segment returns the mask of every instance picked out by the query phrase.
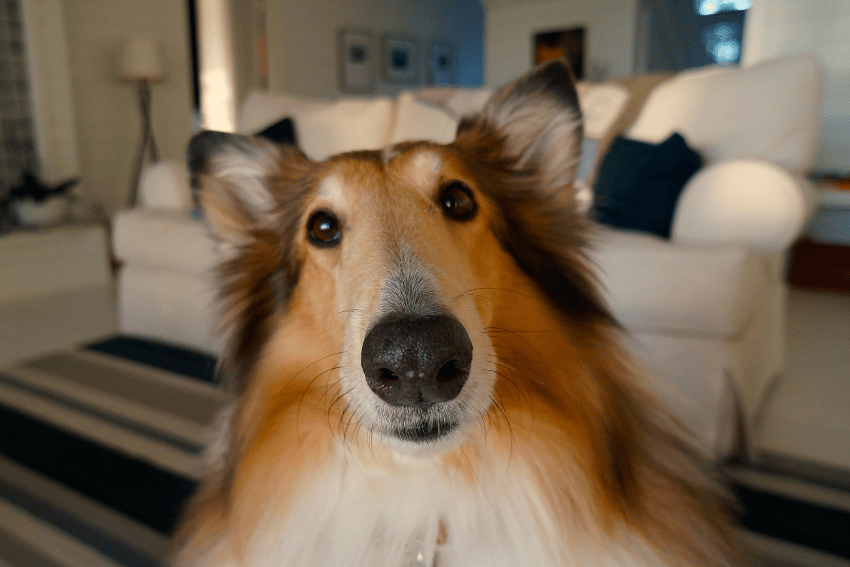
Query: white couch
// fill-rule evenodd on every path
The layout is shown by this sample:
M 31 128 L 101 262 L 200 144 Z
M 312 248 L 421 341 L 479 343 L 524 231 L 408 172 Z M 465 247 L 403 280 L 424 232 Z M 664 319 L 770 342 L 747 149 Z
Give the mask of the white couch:
M 633 336 L 632 348 L 648 363 L 660 389 L 709 450 L 720 457 L 731 453 L 757 424 L 765 398 L 784 367 L 784 309 L 783 254 L 801 231 L 811 210 L 811 197 L 802 176 L 811 165 L 817 138 L 823 74 L 815 60 L 801 55 L 748 68 L 708 68 L 679 74 L 654 88 L 625 136 L 655 143 L 678 131 L 702 155 L 707 165 L 688 181 L 676 209 L 670 241 L 640 233 L 601 228 L 592 255 L 614 311 Z M 117 213 L 114 224 L 114 251 L 121 265 L 118 290 L 121 330 L 215 351 L 221 346 L 214 331 L 213 270 L 219 254 L 202 221 L 194 219 L 186 169 L 182 164 L 160 163 L 147 169 L 142 179 L 139 207 Z M 375 148 L 406 139 L 430 139 L 446 142 L 452 138 L 458 115 L 480 108 L 489 93 L 485 90 L 442 91 L 440 107 L 411 92 L 393 98 L 318 100 L 258 92 L 248 98 L 239 117 L 239 132 L 256 132 L 283 117 L 294 117 L 300 147 L 314 160 L 349 149 Z

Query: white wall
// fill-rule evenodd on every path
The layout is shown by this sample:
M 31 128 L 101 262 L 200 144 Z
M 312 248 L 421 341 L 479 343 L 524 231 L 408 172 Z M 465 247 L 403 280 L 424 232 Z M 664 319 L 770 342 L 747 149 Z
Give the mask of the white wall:
M 160 158 L 182 160 L 191 131 L 191 98 L 188 29 L 185 0 L 64 0 L 64 9 L 77 136 L 78 140 L 82 196 L 100 202 L 109 214 L 124 205 L 128 197 L 133 164 L 141 135 L 140 116 L 135 89 L 132 85 L 120 82 L 117 76 L 117 53 L 122 42 L 134 36 L 147 36 L 158 43 L 167 69 L 167 81 L 152 86 L 152 123 Z
M 168 73 L 166 82 L 152 86 L 152 121 L 160 159 L 183 160 L 186 144 L 192 133 L 191 78 L 186 0 L 62 0 L 65 15 L 74 117 L 78 138 L 82 196 L 100 202 L 109 214 L 126 205 L 133 165 L 141 132 L 135 88 L 116 79 L 117 51 L 124 40 L 137 35 L 150 37 L 161 47 Z M 421 0 L 405 2 L 394 0 L 267 0 L 268 17 L 269 89 L 314 96 L 337 96 L 337 30 L 344 25 L 372 30 L 376 38 L 384 31 L 416 34 L 423 42 L 435 35 L 453 40 L 457 48 L 460 84 L 479 85 L 482 79 L 484 15 L 480 0 Z M 383 85 L 378 92 L 389 92 L 402 88 Z
M 850 34 L 850 3 L 846 0 L 756 0 L 746 18 L 743 52 L 743 63 L 747 65 L 789 54 L 802 53 L 812 53 L 819 58 L 825 69 L 825 88 L 822 112 L 822 130 L 815 168 L 820 169 L 846 171 L 850 170 Z
M 374 41 L 373 46 L 379 49 L 379 36 L 383 32 L 414 34 L 424 43 L 430 38 L 437 36 L 451 40 L 456 46 L 459 84 L 477 86 L 481 84 L 483 32 L 484 15 L 480 0 L 419 0 L 415 1 L 383 0 L 267 0 L 267 22 L 270 89 L 311 96 L 333 97 L 340 94 L 337 78 L 337 32 L 342 27 L 352 27 L 372 31 Z M 381 84 L 376 90 L 380 93 L 391 93 L 406 87 Z
M 489 86 L 499 86 L 510 81 L 531 68 L 533 61 L 532 37 L 535 33 L 585 25 L 587 58 L 584 68 L 589 69 L 596 67 L 603 69 L 608 77 L 619 77 L 632 75 L 634 53 L 637 0 L 563 0 L 559 1 L 506 3 L 502 1 L 488 3 L 486 18 L 485 83 Z

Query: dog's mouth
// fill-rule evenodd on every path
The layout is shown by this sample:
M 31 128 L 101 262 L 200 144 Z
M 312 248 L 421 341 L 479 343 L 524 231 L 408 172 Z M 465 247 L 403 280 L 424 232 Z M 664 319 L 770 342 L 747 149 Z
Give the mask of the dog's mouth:
M 458 423 L 449 421 L 438 421 L 434 422 L 428 421 L 412 427 L 404 427 L 396 428 L 392 433 L 399 439 L 410 442 L 419 443 L 426 443 L 435 441 L 449 434 L 457 428 Z

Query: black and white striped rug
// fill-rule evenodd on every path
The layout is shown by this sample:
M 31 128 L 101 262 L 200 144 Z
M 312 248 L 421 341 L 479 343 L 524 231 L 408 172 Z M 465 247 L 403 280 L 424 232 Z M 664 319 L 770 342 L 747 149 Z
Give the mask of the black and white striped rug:
M 178 518 L 183 502 L 192 492 L 201 469 L 201 453 L 209 427 L 225 398 L 213 381 L 214 359 L 208 355 L 127 337 L 119 337 L 75 350 L 61 351 L 0 370 L 0 566 L 63 566 L 162 565 L 169 551 L 168 536 Z
M 194 488 L 202 465 L 202 449 L 213 421 L 226 398 L 214 381 L 215 361 L 210 355 L 131 337 L 116 337 L 78 349 L 56 352 L 0 370 L 0 567 L 157 566 L 166 563 L 169 551 L 169 535 L 179 516 L 182 504 Z M 789 474 L 778 468 L 737 465 L 728 468 L 732 485 L 742 505 L 742 520 L 757 543 L 763 558 L 757 564 L 764 567 L 850 566 L 850 485 L 816 479 L 814 475 Z

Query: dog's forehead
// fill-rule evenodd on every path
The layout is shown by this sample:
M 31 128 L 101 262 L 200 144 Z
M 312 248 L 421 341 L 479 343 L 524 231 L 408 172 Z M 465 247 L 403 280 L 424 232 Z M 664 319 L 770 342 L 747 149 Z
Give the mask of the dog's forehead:
M 375 152 L 360 152 L 338 157 L 328 164 L 317 182 L 318 196 L 329 201 L 343 206 L 359 196 L 390 188 L 394 193 L 406 189 L 426 195 L 430 194 L 435 186 L 439 184 L 447 161 L 445 156 L 438 147 L 426 144 L 407 146 L 402 149 L 396 146 Z
M 434 147 L 424 146 L 414 147 L 387 160 L 387 169 L 395 175 L 402 177 L 418 186 L 432 186 L 438 181 L 446 161 L 444 156 Z

